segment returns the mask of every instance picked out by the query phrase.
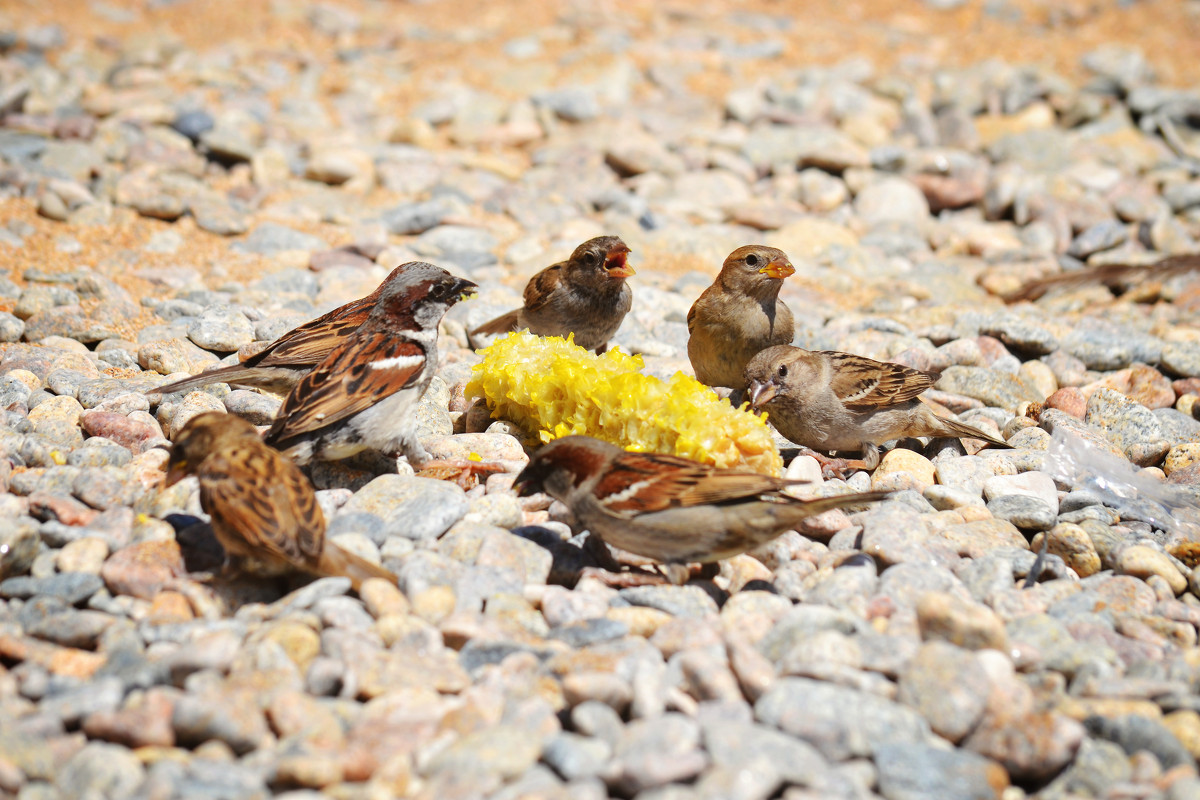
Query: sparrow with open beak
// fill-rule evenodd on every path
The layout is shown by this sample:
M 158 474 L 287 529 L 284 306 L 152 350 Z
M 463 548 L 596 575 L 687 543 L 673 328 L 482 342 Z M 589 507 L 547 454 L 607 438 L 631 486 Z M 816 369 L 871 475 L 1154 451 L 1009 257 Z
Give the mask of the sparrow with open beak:
M 767 348 L 752 359 L 745 372 L 752 408 L 767 410 L 769 420 L 784 437 L 801 446 L 822 451 L 841 450 L 862 451 L 864 468 L 873 469 L 880 461 L 879 444 L 905 437 L 946 437 L 979 439 L 999 447 L 1011 447 L 1005 441 L 969 425 L 937 416 L 918 396 L 932 385 L 939 373 L 914 369 L 901 365 L 835 351 L 810 351 L 786 345 Z
M 201 507 L 211 517 L 214 534 L 226 552 L 227 562 L 238 562 L 243 570 L 258 574 L 275 575 L 295 570 L 319 576 L 342 576 L 350 578 L 356 591 L 367 578 L 378 577 L 395 583 L 395 577 L 387 570 L 337 546 L 325 538 L 326 523 L 311 483 L 291 461 L 262 442 L 256 427 L 235 415 L 208 411 L 189 420 L 171 447 L 165 486 L 170 486 L 190 474 L 199 478 Z
M 701 294 L 688 313 L 688 355 L 698 380 L 706 385 L 744 390 L 747 384 L 743 374 L 747 363 L 760 351 L 773 345 L 791 343 L 794 332 L 793 313 L 778 297 L 784 279 L 796 271 L 782 250 L 761 245 L 749 245 L 737 249 L 728 256 L 713 284 Z
M 520 497 L 543 492 L 568 506 L 579 525 L 611 546 L 670 565 L 715 562 L 749 551 L 796 527 L 804 519 L 832 509 L 864 504 L 886 498 L 887 492 L 871 492 L 800 500 L 783 492 L 790 485 L 801 483 L 741 470 L 722 469 L 671 455 L 629 452 L 602 440 L 576 435 L 556 439 L 539 450 L 513 483 Z
M 610 338 L 616 333 L 632 304 L 632 290 L 625 280 L 636 273 L 627 261 L 630 249 L 618 236 L 600 236 L 578 246 L 567 261 L 557 263 L 536 274 L 525 287 L 523 307 L 504 314 L 474 329 L 470 335 L 495 334 L 525 329 L 538 336 L 566 336 L 573 333 L 575 344 L 598 353 L 604 352 Z

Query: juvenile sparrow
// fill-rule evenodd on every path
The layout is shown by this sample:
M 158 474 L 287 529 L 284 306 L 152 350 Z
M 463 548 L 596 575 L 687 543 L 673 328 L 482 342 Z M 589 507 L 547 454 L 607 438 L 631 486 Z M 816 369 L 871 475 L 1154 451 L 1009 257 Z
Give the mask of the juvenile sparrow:
M 782 250 L 760 245 L 749 245 L 737 249 L 727 257 L 715 281 L 694 303 L 687 316 L 689 334 L 688 355 L 698 380 L 707 385 L 744 390 L 747 384 L 743 374 L 746 364 L 758 353 L 769 346 L 789 343 L 793 340 L 794 327 L 792 311 L 778 297 L 784 279 L 796 271 Z
M 888 496 L 883 491 L 800 500 L 786 494 L 781 490 L 800 481 L 790 481 L 747 471 L 721 469 L 671 455 L 628 452 L 612 444 L 579 435 L 556 439 L 539 450 L 513 483 L 521 497 L 543 492 L 567 505 L 582 528 L 614 547 L 669 564 L 714 562 L 751 550 L 796 527 L 803 519 L 833 509 L 876 501 Z
M 395 268 L 371 294 L 346 304 L 289 331 L 273 341 L 262 350 L 238 364 L 212 369 L 152 390 L 146 394 L 163 395 L 187 391 L 216 382 L 255 387 L 277 394 L 287 394 L 302 377 L 364 323 L 385 289 L 399 278 L 406 270 L 421 262 L 408 262 Z
M 750 386 L 749 399 L 755 409 L 766 409 L 771 423 L 786 438 L 802 446 L 819 450 L 862 450 L 865 468 L 872 469 L 880 462 L 879 444 L 899 438 L 924 436 L 980 439 L 1000 447 L 1011 447 L 1006 442 L 972 426 L 937 416 L 918 396 L 932 385 L 939 374 L 835 351 L 810 351 L 786 345 L 768 348 L 754 357 L 746 368 L 745 377 Z
M 433 462 L 416 437 L 412 412 L 428 387 L 438 363 L 437 344 L 439 322 L 449 308 L 475 290 L 476 285 L 429 263 L 415 262 L 385 288 L 366 321 L 299 382 L 283 402 L 263 440 L 303 466 L 313 460 L 340 460 L 371 448 L 389 455 L 403 453 L 416 469 L 434 466 L 480 471 L 494 471 L 492 464 Z
M 207 412 L 190 419 L 172 445 L 165 486 L 170 486 L 190 474 L 199 478 L 201 507 L 211 516 L 213 531 L 230 561 L 239 560 L 244 568 L 256 573 L 275 574 L 295 570 L 321 576 L 342 576 L 350 578 L 356 591 L 367 578 L 380 577 L 395 583 L 395 577 L 381 566 L 371 563 L 325 539 L 326 523 L 311 483 L 291 461 L 262 442 L 255 427 L 237 416 L 219 412 Z
M 615 334 L 632 303 L 632 290 L 624 280 L 636 273 L 626 262 L 630 249 L 618 236 L 602 236 L 590 240 L 578 246 L 567 261 L 557 263 L 543 270 L 530 279 L 524 291 L 524 306 L 500 316 L 474 329 L 470 335 L 495 334 L 525 329 L 538 336 L 566 336 L 573 332 L 575 344 L 598 353 L 604 353 L 609 339 Z

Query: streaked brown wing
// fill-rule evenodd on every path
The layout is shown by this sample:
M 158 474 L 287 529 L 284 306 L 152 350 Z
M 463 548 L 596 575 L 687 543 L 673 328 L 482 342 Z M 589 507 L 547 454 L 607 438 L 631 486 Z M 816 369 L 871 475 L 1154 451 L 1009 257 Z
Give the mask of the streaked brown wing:
M 564 270 L 567 262 L 560 262 L 543 270 L 530 279 L 524 291 L 523 298 L 526 311 L 538 311 L 548 303 L 552 294 L 562 282 Z
M 367 297 L 357 300 L 326 315 L 287 332 L 261 353 L 245 362 L 247 366 L 281 366 L 314 365 L 321 362 L 359 328 L 366 320 L 374 303 L 374 298 Z
M 1148 278 L 1164 279 L 1189 272 L 1200 271 L 1200 254 L 1191 253 L 1170 256 L 1148 265 L 1118 264 L 1104 264 L 1033 280 L 1026 283 L 1013 292 L 1003 295 L 1005 301 L 1011 303 L 1023 300 L 1036 300 L 1055 288 L 1074 288 L 1092 283 L 1102 283 L 1114 289 L 1120 284 L 1137 282 Z
M 856 355 L 825 350 L 819 354 L 830 359 L 832 366 L 831 388 L 846 408 L 857 411 L 870 411 L 904 402 L 919 395 L 930 387 L 935 381 L 936 373 L 922 371 L 889 362 L 882 362 Z
M 296 435 L 323 428 L 362 411 L 400 390 L 420 380 L 425 363 L 425 351 L 421 346 L 386 333 L 378 332 L 356 337 L 334 352 L 302 379 L 284 401 L 265 440 L 276 445 Z
M 625 453 L 614 460 L 609 471 L 595 489 L 596 494 L 604 501 L 606 508 L 615 513 L 632 515 L 675 507 L 685 507 L 711 503 L 720 503 L 777 491 L 793 482 L 746 471 L 717 469 L 678 457 L 662 454 Z
M 200 477 L 202 506 L 221 524 L 242 536 L 251 550 L 257 550 L 277 556 L 297 565 L 316 563 L 324 545 L 325 521 L 311 484 L 298 468 L 284 457 L 260 442 L 255 441 L 230 449 L 228 453 L 210 456 Z

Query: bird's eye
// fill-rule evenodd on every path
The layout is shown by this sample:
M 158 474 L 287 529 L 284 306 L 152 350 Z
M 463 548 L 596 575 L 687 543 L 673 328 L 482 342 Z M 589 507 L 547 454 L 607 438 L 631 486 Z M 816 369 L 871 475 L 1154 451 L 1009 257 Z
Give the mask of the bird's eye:
M 748 254 L 745 258 L 746 265 L 752 268 L 758 267 L 760 263 L 760 257 L 754 254 Z
M 584 263 L 589 266 L 593 266 L 597 264 L 599 260 L 598 255 L 594 252 L 587 252 L 584 256 Z
M 786 378 L 788 371 L 787 366 L 781 364 L 778 369 L 778 374 L 780 378 Z

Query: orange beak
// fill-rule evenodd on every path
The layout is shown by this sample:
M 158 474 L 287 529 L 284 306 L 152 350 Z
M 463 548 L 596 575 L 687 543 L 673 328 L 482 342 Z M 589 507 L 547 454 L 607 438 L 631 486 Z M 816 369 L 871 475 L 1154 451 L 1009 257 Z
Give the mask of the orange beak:
M 777 259 L 772 261 L 758 271 L 765 274 L 769 277 L 775 279 L 784 279 L 795 273 L 795 269 L 791 263 L 785 259 Z
M 630 251 L 627 247 L 617 247 L 608 251 L 605 260 L 605 267 L 610 278 L 621 279 L 627 278 L 636 274 L 634 269 L 627 264 L 627 257 Z

